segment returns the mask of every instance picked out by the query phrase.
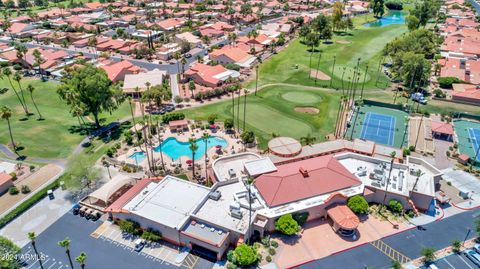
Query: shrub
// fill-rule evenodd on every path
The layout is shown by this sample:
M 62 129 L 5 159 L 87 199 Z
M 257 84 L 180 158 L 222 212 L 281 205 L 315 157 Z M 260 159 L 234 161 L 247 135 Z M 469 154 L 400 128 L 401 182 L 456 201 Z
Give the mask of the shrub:
M 224 122 L 224 127 L 227 129 L 231 129 L 235 126 L 234 125 L 233 119 L 229 118 L 230 119 L 226 119 Z
M 241 138 L 243 142 L 243 143 L 247 144 L 252 143 L 255 141 L 255 134 L 251 131 L 245 131 L 241 134 Z
M 273 240 L 272 239 L 270 243 L 273 248 L 277 248 L 279 246 L 277 241 Z
M 403 209 L 403 207 L 400 201 L 393 199 L 389 201 L 389 207 L 392 212 L 397 213 L 401 213 Z
M 446 94 L 440 89 L 435 89 L 433 92 L 434 96 L 438 98 L 445 98 L 446 96 Z
M 17 195 L 19 192 L 18 188 L 14 186 L 13 186 L 9 188 L 9 194 L 13 195 Z
M 211 126 L 212 125 L 214 124 L 216 119 L 218 118 L 217 114 L 212 114 L 208 116 L 208 122 Z
M 176 120 L 181 120 L 185 119 L 185 115 L 183 113 L 177 112 L 166 113 L 162 118 L 162 122 L 165 124 L 167 124 L 171 121 Z
M 22 69 L 22 66 L 19 64 L 15 64 L 13 67 L 14 70 L 18 71 Z
M 275 249 L 274 248 L 270 248 L 269 247 L 268 252 L 270 255 L 275 255 L 276 253 Z
M 461 248 L 462 244 L 460 240 L 454 240 L 452 243 L 452 251 L 456 253 L 459 253 Z
M 30 188 L 26 185 L 22 185 L 21 188 L 21 192 L 24 194 L 29 193 L 31 192 Z
M 414 152 L 416 148 L 415 149 L 415 145 L 410 145 L 409 148 L 410 151 L 413 152 Z
M 225 68 L 228 69 L 238 71 L 240 71 L 241 67 L 239 65 L 231 63 L 227 64 L 226 63 Z
M 438 80 L 439 85 L 441 88 L 448 89 L 452 88 L 452 84 L 457 83 L 463 83 L 465 82 L 456 77 L 439 77 Z
M 424 263 L 428 264 L 432 262 L 436 259 L 435 253 L 435 249 L 426 247 L 428 248 L 423 248 L 421 251 L 421 255 L 425 257 L 423 259 Z
M 405 157 L 409 155 L 410 155 L 411 152 L 409 148 L 403 148 L 403 157 Z
M 297 222 L 293 219 L 292 214 L 287 214 L 282 216 L 276 221 L 275 226 L 276 230 L 286 235 L 292 235 L 298 232 L 299 230 L 299 226 Z
M 140 235 L 141 233 L 141 231 L 139 223 L 136 222 L 131 220 L 120 220 L 118 223 L 118 225 L 121 231 L 124 232 L 135 235 Z
M 252 247 L 245 244 L 239 244 L 241 245 L 237 246 L 233 252 L 233 259 L 237 265 L 242 266 L 248 266 L 253 264 L 257 262 L 258 260 L 258 256 L 256 250 Z
M 141 238 L 150 241 L 155 242 L 159 242 L 161 239 L 161 233 L 158 231 L 150 228 L 142 232 Z
M 354 196 L 348 199 L 347 206 L 354 212 L 358 214 L 364 214 L 368 213 L 368 209 L 369 207 L 368 203 L 363 196 L 357 195 Z
M 261 239 L 262 244 L 266 247 L 269 247 L 271 245 L 270 238 L 271 237 L 267 236 Z
M 307 221 L 309 214 L 308 212 L 304 212 L 300 213 L 295 213 L 293 216 L 294 220 L 297 221 L 298 225 L 302 225 Z
M 272 257 L 271 256 L 267 256 L 266 259 L 267 262 L 271 262 L 272 261 Z
M 452 156 L 451 155 L 450 151 L 446 151 L 446 156 L 448 157 Z
M 9 175 L 11 176 L 11 180 L 14 181 L 18 179 L 16 178 L 18 178 L 16 173 L 15 172 L 11 172 Z

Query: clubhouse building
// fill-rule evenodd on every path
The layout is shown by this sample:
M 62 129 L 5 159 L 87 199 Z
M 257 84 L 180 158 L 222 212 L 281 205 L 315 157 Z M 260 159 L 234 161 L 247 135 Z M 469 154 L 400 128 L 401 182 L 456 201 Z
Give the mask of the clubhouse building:
M 363 195 L 369 202 L 380 203 L 394 199 L 400 201 L 406 209 L 430 213 L 435 211 L 435 187 L 442 175 L 440 171 L 421 159 L 410 157 L 405 160 L 399 159 L 392 163 L 388 155 L 393 149 L 360 140 L 336 140 L 301 148 L 300 152 L 295 146 L 296 154 L 270 155 L 262 157 L 254 153 L 246 152 L 222 157 L 213 161 L 210 178 L 215 184 L 210 188 L 171 176 L 167 176 L 161 179 L 144 179 L 139 181 L 105 210 L 114 220 L 127 219 L 136 221 L 144 228 L 152 228 L 162 232 L 162 239 L 181 246 L 186 246 L 216 259 L 220 259 L 230 247 L 245 241 L 248 236 L 262 237 L 265 233 L 274 231 L 276 220 L 281 216 L 289 213 L 296 214 L 308 214 L 308 220 L 319 219 L 329 219 L 333 229 L 341 235 L 351 235 L 357 233 L 356 229 L 360 222 L 358 218 L 346 205 L 347 199 L 355 195 Z M 279 145 L 275 144 L 277 151 L 284 152 Z

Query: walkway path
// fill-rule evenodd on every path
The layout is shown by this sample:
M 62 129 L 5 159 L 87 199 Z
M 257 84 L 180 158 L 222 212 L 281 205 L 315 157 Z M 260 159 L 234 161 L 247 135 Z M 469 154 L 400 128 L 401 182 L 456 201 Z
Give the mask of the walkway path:
M 170 77 L 170 81 L 172 94 L 172 98 L 174 105 L 175 103 L 175 97 L 180 95 L 179 90 L 178 82 L 176 74 L 171 74 Z

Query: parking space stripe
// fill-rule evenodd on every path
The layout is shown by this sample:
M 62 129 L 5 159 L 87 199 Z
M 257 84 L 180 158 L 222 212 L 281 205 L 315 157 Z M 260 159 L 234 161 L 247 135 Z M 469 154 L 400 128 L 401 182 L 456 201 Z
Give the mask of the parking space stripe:
M 449 262 L 447 258 L 443 259 L 443 261 L 444 261 L 453 269 L 455 269 L 455 267 Z
M 470 269 L 475 269 L 467 263 L 463 258 L 464 257 L 458 256 Z
M 57 262 L 55 262 L 46 269 L 49 269 L 54 266 Z
M 405 255 L 394 249 L 388 245 L 382 240 L 375 240 L 377 241 L 370 242 L 370 244 L 386 255 L 386 256 L 403 264 L 408 262 L 412 260 L 411 259 Z

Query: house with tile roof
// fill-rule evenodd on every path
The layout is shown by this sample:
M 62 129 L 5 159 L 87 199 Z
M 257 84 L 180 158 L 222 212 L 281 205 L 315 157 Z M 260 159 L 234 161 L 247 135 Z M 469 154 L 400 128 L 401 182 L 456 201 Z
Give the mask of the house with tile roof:
M 185 72 L 185 77 L 189 80 L 193 80 L 197 84 L 205 86 L 214 88 L 215 87 L 221 86 L 224 82 L 230 78 L 236 78 L 240 76 L 240 73 L 236 71 L 227 69 L 221 65 L 212 66 L 200 63 L 196 63 L 190 67 L 190 69 Z
M 256 58 L 243 50 L 233 46 L 224 46 L 224 47 L 212 51 L 209 55 L 211 60 L 215 61 L 221 64 L 236 64 L 242 67 L 248 68 L 255 62 Z

